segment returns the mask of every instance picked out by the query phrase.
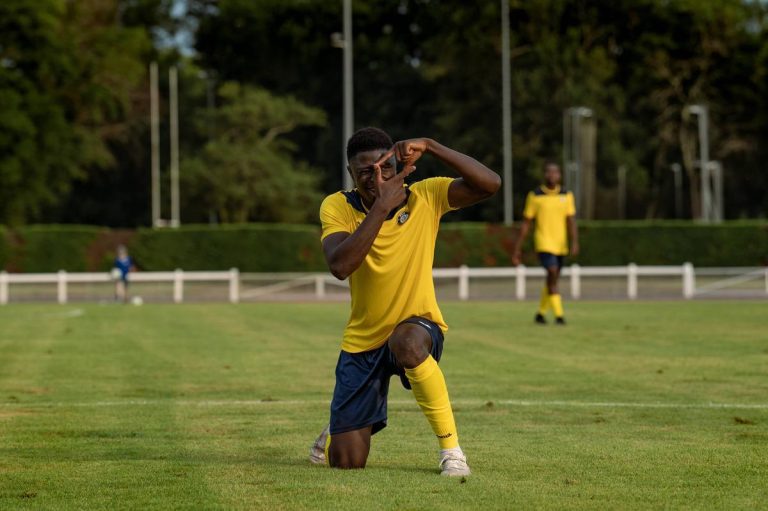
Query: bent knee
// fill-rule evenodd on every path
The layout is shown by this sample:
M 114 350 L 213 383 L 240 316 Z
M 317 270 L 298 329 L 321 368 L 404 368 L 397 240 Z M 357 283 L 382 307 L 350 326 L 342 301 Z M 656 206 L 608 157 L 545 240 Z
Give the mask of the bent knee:
M 412 368 L 416 367 L 420 364 L 429 356 L 430 348 L 429 343 L 430 339 L 427 338 L 426 333 L 423 333 L 419 327 L 411 327 L 406 332 L 402 332 L 392 336 L 388 342 L 389 349 L 393 354 L 397 362 L 401 367 L 408 368 Z

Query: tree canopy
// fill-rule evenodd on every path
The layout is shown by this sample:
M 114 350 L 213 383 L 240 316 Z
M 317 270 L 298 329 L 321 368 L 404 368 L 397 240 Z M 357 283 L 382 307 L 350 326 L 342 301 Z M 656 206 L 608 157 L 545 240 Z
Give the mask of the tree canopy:
M 182 169 L 182 221 L 304 221 L 316 219 L 317 200 L 341 186 L 342 52 L 331 43 L 332 33 L 341 32 L 341 2 L 298 0 L 39 0 L 5 0 L 0 9 L 0 223 L 81 222 L 128 226 L 149 224 L 149 97 L 147 69 L 150 60 L 160 61 L 163 119 L 168 119 L 166 68 L 179 65 Z M 723 162 L 726 218 L 765 217 L 768 212 L 768 143 L 768 9 L 764 3 L 747 0 L 642 0 L 581 2 L 576 0 L 510 0 L 515 215 L 519 217 L 525 192 L 538 182 L 543 160 L 562 155 L 563 110 L 574 105 L 592 108 L 597 124 L 597 217 L 614 216 L 618 166 L 628 169 L 628 216 L 635 218 L 672 218 L 672 164 L 680 162 L 685 170 L 685 217 L 695 217 L 700 206 L 698 175 L 693 155 L 694 127 L 683 108 L 691 103 L 708 105 L 711 119 L 712 158 Z M 498 1 L 398 0 L 354 0 L 355 126 L 378 125 L 395 137 L 429 136 L 474 156 L 496 170 L 502 169 L 500 7 Z M 457 219 L 501 220 L 501 196 L 453 216 Z M 167 182 L 167 124 L 161 125 L 163 179 Z M 419 166 L 420 176 L 447 172 L 433 161 Z M 193 47 L 174 47 L 179 32 L 192 37 Z

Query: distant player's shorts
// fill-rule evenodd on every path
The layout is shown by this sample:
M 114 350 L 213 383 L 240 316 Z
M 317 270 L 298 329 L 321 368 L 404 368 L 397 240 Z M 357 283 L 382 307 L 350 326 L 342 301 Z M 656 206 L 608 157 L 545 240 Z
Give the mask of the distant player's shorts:
M 385 427 L 387 423 L 387 400 L 390 378 L 397 374 L 406 390 L 411 388 L 403 368 L 398 367 L 394 356 L 386 343 L 377 349 L 359 353 L 349 353 L 341 350 L 336 369 L 336 383 L 331 405 L 330 422 L 330 434 L 334 435 L 371 426 L 373 435 Z M 432 340 L 431 356 L 439 362 L 442 353 L 444 337 L 440 327 L 434 323 L 421 317 L 413 317 L 401 322 L 420 325 L 429 332 Z
M 538 255 L 541 265 L 546 269 L 554 266 L 558 268 L 562 268 L 564 260 L 564 256 L 545 252 L 539 252 Z

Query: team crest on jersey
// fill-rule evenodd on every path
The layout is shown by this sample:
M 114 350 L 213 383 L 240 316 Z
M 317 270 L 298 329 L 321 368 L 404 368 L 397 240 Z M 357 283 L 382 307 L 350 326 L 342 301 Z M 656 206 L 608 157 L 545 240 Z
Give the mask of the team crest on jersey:
M 407 221 L 410 215 L 409 214 L 407 211 L 403 211 L 398 217 L 398 224 L 402 225 L 403 224 Z

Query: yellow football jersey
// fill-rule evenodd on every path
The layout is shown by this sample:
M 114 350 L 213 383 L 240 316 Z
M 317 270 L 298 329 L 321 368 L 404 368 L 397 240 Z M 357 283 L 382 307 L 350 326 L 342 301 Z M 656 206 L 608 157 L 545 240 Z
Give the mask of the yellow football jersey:
M 543 185 L 528 194 L 523 215 L 526 219 L 535 220 L 534 242 L 536 251 L 550 253 L 557 255 L 568 255 L 568 245 L 566 225 L 566 217 L 576 215 L 573 193 L 562 190 L 559 186 L 551 190 Z
M 367 351 L 383 346 L 398 323 L 413 316 L 421 316 L 437 324 L 445 332 L 448 328 L 437 305 L 432 274 L 435 244 L 440 221 L 443 214 L 452 209 L 448 202 L 448 189 L 453 179 L 441 177 L 425 179 L 407 187 L 407 204 L 392 212 L 384 222 L 368 254 L 361 265 L 349 278 L 351 301 L 351 313 L 344 334 L 341 349 L 351 353 Z M 337 192 L 325 198 L 321 206 L 322 238 L 337 232 L 353 233 L 365 218 L 366 210 L 357 190 Z

